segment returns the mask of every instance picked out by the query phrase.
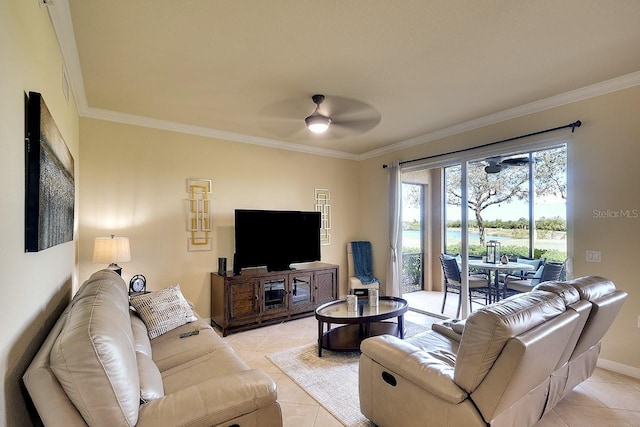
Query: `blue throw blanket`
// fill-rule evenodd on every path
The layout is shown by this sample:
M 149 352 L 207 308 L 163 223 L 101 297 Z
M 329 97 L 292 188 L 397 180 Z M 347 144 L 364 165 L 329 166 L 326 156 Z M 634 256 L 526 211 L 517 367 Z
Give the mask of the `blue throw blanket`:
M 354 263 L 354 268 L 355 276 L 361 281 L 363 285 L 371 284 L 375 282 L 379 282 L 379 280 L 373 275 L 372 266 L 371 243 L 367 241 L 354 241 L 352 244 L 352 251 Z

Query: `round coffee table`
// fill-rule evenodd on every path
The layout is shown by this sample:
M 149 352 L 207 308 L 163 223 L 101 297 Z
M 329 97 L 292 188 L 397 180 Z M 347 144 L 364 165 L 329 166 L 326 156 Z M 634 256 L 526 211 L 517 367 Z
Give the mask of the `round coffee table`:
M 403 316 L 408 307 L 407 301 L 402 298 L 381 296 L 378 306 L 370 306 L 367 297 L 358 300 L 357 311 L 351 312 L 347 310 L 346 300 L 340 300 L 327 303 L 318 307 L 315 312 L 315 316 L 318 321 L 318 356 L 321 357 L 323 348 L 335 351 L 359 351 L 361 341 L 368 337 L 385 334 L 389 334 L 404 338 L 404 321 Z M 381 321 L 394 317 L 398 317 L 397 323 Z M 331 323 L 343 325 L 338 327 L 331 329 Z M 327 332 L 324 331 L 324 324 L 327 324 Z

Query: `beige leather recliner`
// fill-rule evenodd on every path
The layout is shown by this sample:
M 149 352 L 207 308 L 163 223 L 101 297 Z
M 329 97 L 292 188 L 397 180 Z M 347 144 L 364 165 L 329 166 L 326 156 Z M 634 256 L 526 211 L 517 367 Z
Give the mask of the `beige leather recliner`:
M 538 285 L 530 294 L 520 294 L 480 310 L 464 321 L 433 324 L 433 331 L 408 339 L 409 345 L 399 340 L 382 339 L 377 343 L 367 340 L 363 343 L 363 356 L 361 360 L 361 404 L 363 413 L 379 425 L 465 425 L 513 425 L 524 426 L 533 425 L 542 415 L 550 410 L 577 385 L 589 377 L 595 369 L 602 338 L 613 322 L 627 296 L 626 292 L 617 290 L 611 281 L 595 275 L 566 282 L 549 282 Z M 514 332 L 513 326 L 521 323 L 520 328 L 526 329 L 527 318 L 534 326 L 525 333 L 507 339 L 499 356 L 481 383 L 473 390 L 462 380 L 465 374 L 459 369 L 464 357 L 469 359 L 469 346 L 475 349 L 478 375 L 484 371 L 497 349 L 495 340 L 501 341 L 505 325 Z M 427 385 L 418 399 L 393 389 L 402 382 L 410 383 L 412 388 Z M 513 353 L 512 339 L 526 344 L 525 335 L 537 341 L 536 345 L 520 347 L 528 356 Z M 492 330 L 486 316 L 476 317 L 486 310 L 498 316 L 500 328 Z M 557 327 L 558 319 L 569 315 L 573 318 L 568 326 Z M 405 365 L 402 371 L 406 376 L 399 382 L 392 368 Z M 396 347 L 393 365 L 388 366 L 389 346 Z M 538 301 L 522 299 L 532 293 L 544 298 Z M 378 373 L 381 381 L 372 373 L 377 365 L 384 368 Z M 383 404 L 384 394 L 393 398 L 393 403 Z M 552 306 L 541 302 L 547 298 L 554 301 Z M 562 314 L 554 315 L 553 311 L 562 311 L 560 305 L 566 307 Z M 539 375 L 550 369 L 549 379 Z M 414 364 L 409 360 L 419 360 L 419 366 Z M 559 336 L 565 337 L 563 341 L 556 341 Z M 389 382 L 397 384 L 389 389 Z
M 592 341 L 599 335 L 591 332 L 592 307 L 584 303 L 588 295 L 603 297 L 595 284 L 607 280 L 599 278 L 577 279 L 577 284 L 566 291 L 537 289 L 525 294 L 516 295 L 476 311 L 459 326 L 460 336 L 453 330 L 449 335 L 431 331 L 403 340 L 390 336 L 373 337 L 362 342 L 359 380 L 361 412 L 379 426 L 532 426 L 551 408 L 568 388 L 592 368 L 584 369 L 584 358 L 590 359 L 600 346 Z M 591 283 L 591 292 L 584 289 L 579 299 L 575 294 L 576 285 Z M 572 371 L 571 360 L 579 360 L 573 370 L 577 372 L 553 379 L 559 373 Z M 594 321 L 595 329 L 602 333 L 604 323 Z M 582 342 L 586 348 L 582 356 L 576 354 Z M 621 296 L 613 298 L 618 303 Z
M 581 318 L 579 327 L 574 337 L 568 342 L 564 362 L 552 373 L 549 396 L 546 412 L 550 410 L 576 386 L 591 376 L 595 370 L 601 347 L 601 341 L 620 311 L 628 295 L 625 291 L 616 290 L 615 285 L 607 279 L 596 276 L 589 276 L 566 282 L 550 282 L 538 284 L 537 289 L 553 292 L 561 296 L 568 302 L 567 307 L 578 312 Z

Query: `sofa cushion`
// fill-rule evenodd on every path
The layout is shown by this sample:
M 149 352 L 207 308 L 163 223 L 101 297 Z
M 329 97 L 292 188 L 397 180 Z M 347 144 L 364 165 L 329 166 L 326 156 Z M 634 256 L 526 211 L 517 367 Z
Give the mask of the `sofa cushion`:
M 616 287 L 610 280 L 597 276 L 587 276 L 567 282 L 578 291 L 581 299 L 592 301 L 601 298 L 606 295 L 609 295 L 616 292 Z
M 167 332 L 185 324 L 197 320 L 191 307 L 182 294 L 179 285 L 174 285 L 159 291 L 151 292 L 146 294 L 135 296 L 130 299 L 131 304 L 139 314 L 147 327 L 149 338 L 153 339 Z
M 554 293 L 562 298 L 564 302 L 567 306 L 574 304 L 580 300 L 580 295 L 576 288 L 575 288 L 566 282 L 550 281 L 538 284 L 534 289 L 549 292 Z
M 53 344 L 50 355 L 51 368 L 66 394 L 89 425 L 110 425 L 133 426 L 137 423 L 140 395 L 140 386 L 127 300 L 126 286 L 120 277 L 112 271 L 104 270 L 96 273 L 82 286 L 72 301 L 67 322 Z
M 449 357 L 449 354 L 454 354 L 458 352 L 459 342 L 445 335 L 432 331 L 426 331 L 405 339 L 406 342 L 410 343 L 421 350 L 436 353 L 441 353 L 445 355 L 445 359 Z M 451 364 L 453 366 L 454 359 Z
M 150 357 L 145 354 L 140 352 L 136 352 L 138 370 L 140 381 L 140 398 L 142 403 L 145 403 L 151 400 L 160 398 L 164 396 L 164 388 L 161 374 L 158 368 Z
M 171 394 L 213 378 L 229 375 L 230 373 L 249 370 L 249 368 L 243 360 L 239 358 L 231 348 L 221 348 L 212 353 L 208 353 L 184 363 L 162 372 L 162 380 L 164 385 L 165 393 Z
M 223 348 L 230 348 L 229 344 L 221 338 L 220 338 L 206 320 L 200 318 L 195 322 L 186 324 L 151 340 L 153 354 L 152 358 L 161 372 L 176 366 L 183 364 L 207 354 Z M 199 330 L 199 334 L 183 338 L 178 338 L 181 333 L 195 330 Z

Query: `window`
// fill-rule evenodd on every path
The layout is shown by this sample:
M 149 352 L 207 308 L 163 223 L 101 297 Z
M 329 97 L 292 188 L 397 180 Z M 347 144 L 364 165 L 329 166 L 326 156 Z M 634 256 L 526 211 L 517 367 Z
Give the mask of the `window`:
M 424 213 L 424 185 L 411 183 L 403 182 L 402 187 L 402 264 L 401 268 L 402 274 L 401 293 L 404 294 L 410 292 L 418 291 L 423 289 L 424 274 Z
M 468 163 L 467 169 L 468 211 L 468 252 L 470 256 L 481 256 L 485 254 L 487 240 L 498 240 L 501 245 L 501 251 L 513 259 L 520 257 L 546 258 L 550 260 L 564 261 L 567 255 L 566 238 L 566 144 L 553 148 L 503 156 L 496 156 Z M 445 167 L 445 252 L 452 253 L 461 253 L 461 214 L 462 186 L 461 165 Z

